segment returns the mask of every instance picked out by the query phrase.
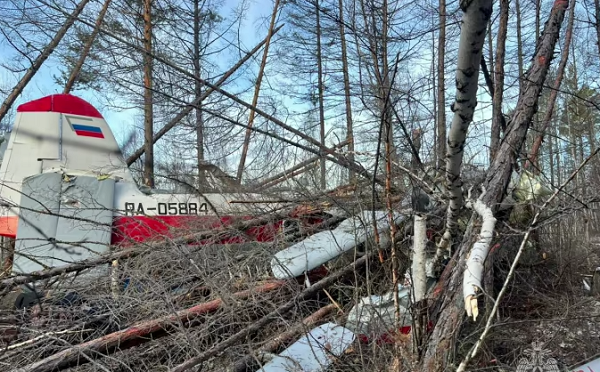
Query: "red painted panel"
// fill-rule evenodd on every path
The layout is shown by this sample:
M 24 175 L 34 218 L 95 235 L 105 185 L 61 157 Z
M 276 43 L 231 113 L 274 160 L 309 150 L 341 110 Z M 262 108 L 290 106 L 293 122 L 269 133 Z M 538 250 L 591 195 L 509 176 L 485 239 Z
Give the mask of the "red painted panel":
M 17 108 L 17 112 L 54 112 L 99 118 L 104 118 L 96 108 L 86 101 L 78 97 L 68 94 L 54 94 L 22 104 Z
M 196 232 L 219 228 L 223 226 L 229 226 L 236 220 L 242 219 L 247 220 L 253 218 L 249 216 L 242 217 L 226 216 L 220 218 L 215 216 L 156 216 L 152 217 L 142 216 L 116 217 L 113 224 L 112 244 L 123 246 L 149 240 L 159 239 L 164 237 L 173 238 L 180 236 L 190 235 Z M 249 228 L 243 232 L 232 230 L 215 239 L 206 239 L 199 242 L 199 244 L 215 244 L 240 243 L 250 241 L 266 242 L 272 241 L 283 224 L 283 220 L 279 220 L 272 223 Z

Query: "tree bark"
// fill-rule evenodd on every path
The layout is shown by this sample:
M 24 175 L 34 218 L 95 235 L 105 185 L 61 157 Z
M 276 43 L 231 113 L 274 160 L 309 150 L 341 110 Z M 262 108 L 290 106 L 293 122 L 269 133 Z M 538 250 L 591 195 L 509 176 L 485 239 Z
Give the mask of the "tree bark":
M 448 147 L 446 151 L 446 189 L 449 199 L 446 221 L 446 228 L 443 236 L 438 246 L 438 252 L 436 256 L 436 260 L 440 258 L 442 251 L 450 247 L 452 236 L 456 228 L 458 215 L 463 205 L 462 186 L 460 171 L 462 165 L 465 142 L 467 133 L 474 114 L 474 110 L 477 104 L 478 76 L 486 33 L 487 25 L 490 19 L 492 11 L 492 0 L 473 0 L 466 5 L 462 5 L 464 13 L 459 44 L 456 78 L 456 97 L 452 109 L 454 113 L 448 140 Z
M 554 109 L 559 90 L 563 79 L 564 73 L 568 60 L 572 36 L 572 32 L 574 20 L 574 12 L 576 0 L 571 0 L 568 23 L 565 35 L 565 42 L 563 51 L 559 65 L 556 79 L 552 90 L 551 90 L 548 104 L 539 133 L 534 141 L 526 167 L 529 169 L 533 167 L 534 171 L 539 168 L 538 162 L 539 152 L 546 133 L 551 123 L 554 112 Z
M 0 123 L 8 112 L 17 98 L 25 87 L 31 80 L 44 63 L 54 51 L 73 24 L 90 0 L 81 0 L 71 14 L 69 14 L 65 22 L 57 32 L 54 37 L 32 64 L 21 79 L 15 86 L 0 107 Z
M 350 84 L 345 33 L 344 19 L 343 0 L 339 0 L 339 17 L 341 49 L 343 79 L 344 83 L 345 106 L 346 116 L 346 137 L 348 144 L 348 155 L 347 157 L 350 162 L 354 162 L 355 157 L 354 154 L 355 149 L 354 144 L 353 122 L 352 113 L 351 93 Z M 348 183 L 352 184 L 356 182 L 356 173 L 352 170 L 348 170 Z
M 568 3 L 564 0 L 558 0 L 554 4 L 534 58 L 523 82 L 523 87 L 509 125 L 496 157 L 488 171 L 484 183 L 486 192 L 481 200 L 495 215 L 498 210 L 499 205 L 505 194 L 517 155 L 525 140 L 527 132 L 535 112 L 536 104 L 548 71 Z M 445 357 L 447 352 L 454 350 L 453 342 L 464 318 L 464 311 L 460 305 L 462 293 L 459 289 L 459 284 L 464 272 L 464 260 L 468 253 L 470 244 L 469 239 L 464 239 L 460 247 L 455 253 L 452 264 L 447 266 L 442 278 L 450 278 L 443 283 L 444 288 L 440 291 L 444 296 L 438 297 L 435 308 L 440 309 L 437 318 L 422 364 L 424 369 L 428 371 L 444 371 L 447 361 Z M 468 230 L 472 229 L 473 217 L 469 224 Z M 463 26 L 463 32 L 468 29 Z
M 446 108 L 445 103 L 446 99 L 445 94 L 445 55 L 446 33 L 446 0 L 439 0 L 439 27 L 437 73 L 437 98 L 438 104 L 437 121 L 436 125 L 437 129 L 437 146 L 436 150 L 437 156 L 437 168 L 440 169 L 446 154 Z
M 271 38 L 274 33 L 275 23 L 279 6 L 279 0 L 276 0 L 273 8 L 272 15 L 265 43 L 265 49 L 264 49 L 260 67 L 255 85 L 254 95 L 252 103 L 253 108 L 257 106 L 262 81 L 267 62 L 268 54 Z M 241 184 L 248 150 L 249 149 L 250 137 L 252 133 L 251 129 L 253 125 L 255 117 L 255 110 L 250 110 L 248 123 L 239 164 L 238 166 L 237 177 L 238 183 Z
M 144 0 L 144 12 L 143 17 L 144 23 L 143 42 L 145 51 L 143 60 L 144 68 L 144 121 L 145 141 L 144 145 L 145 149 L 144 166 L 144 184 L 150 187 L 155 187 L 154 170 L 154 143 L 153 138 L 154 134 L 153 117 L 153 90 L 152 92 L 153 78 L 152 36 L 152 0 Z
M 499 145 L 503 118 L 502 108 L 504 85 L 504 64 L 505 48 L 507 33 L 508 14 L 509 0 L 500 0 L 500 13 L 499 26 L 497 38 L 496 54 L 494 72 L 494 89 L 492 107 L 493 111 L 492 116 L 492 121 L 490 145 L 490 163 L 494 158 Z
M 92 32 L 89 37 L 89 39 L 85 45 L 83 51 L 82 51 L 78 60 L 71 73 L 63 91 L 63 94 L 67 94 L 71 91 L 76 80 L 87 57 L 96 38 L 98 34 L 106 13 L 110 4 L 111 0 L 106 0 L 96 20 L 96 24 Z
M 318 0 L 315 1 L 316 25 L 316 55 L 317 63 L 318 85 L 319 117 L 320 137 L 320 141 L 323 146 L 325 146 L 325 128 L 324 105 L 323 67 L 322 60 L 321 32 L 320 9 Z M 320 186 L 321 190 L 326 190 L 327 186 L 326 177 L 326 161 L 323 156 L 320 160 Z

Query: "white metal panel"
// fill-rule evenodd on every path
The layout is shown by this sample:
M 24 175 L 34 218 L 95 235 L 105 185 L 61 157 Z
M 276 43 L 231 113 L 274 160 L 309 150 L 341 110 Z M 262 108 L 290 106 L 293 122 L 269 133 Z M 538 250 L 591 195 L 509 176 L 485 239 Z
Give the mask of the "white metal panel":
M 332 363 L 335 357 L 341 356 L 355 340 L 355 334 L 348 329 L 333 323 L 327 323 L 313 329 L 262 367 L 256 372 L 321 372 L 328 368 Z

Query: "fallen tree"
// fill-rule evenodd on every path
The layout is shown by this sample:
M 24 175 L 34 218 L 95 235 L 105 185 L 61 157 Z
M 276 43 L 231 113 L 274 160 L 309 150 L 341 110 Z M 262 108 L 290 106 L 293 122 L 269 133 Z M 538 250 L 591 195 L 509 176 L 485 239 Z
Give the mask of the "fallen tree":
M 529 69 L 524 77 L 518 101 L 496 156 L 487 172 L 483 185 L 486 191 L 480 200 L 495 215 L 506 192 L 517 156 L 524 142 L 536 108 L 538 99 L 550 65 L 568 4 L 568 0 L 558 0 L 554 3 Z M 446 369 L 449 362 L 447 355 L 454 350 L 454 341 L 464 318 L 463 308 L 456 305 L 462 303 L 462 291 L 459 290 L 465 267 L 464 261 L 470 250 L 470 237 L 466 237 L 454 255 L 443 276 L 443 289 L 436 292 L 436 302 L 433 315 L 435 325 L 421 363 L 423 370 L 432 371 L 442 371 Z M 472 1 L 466 10 L 478 12 L 482 5 L 481 1 Z M 475 218 L 471 218 L 467 230 L 471 231 Z M 461 32 L 470 32 L 465 22 Z M 461 34 L 461 45 L 468 40 Z M 451 210 L 448 215 L 454 216 L 457 211 Z M 449 174 L 449 181 L 455 181 Z M 444 292 L 444 296 L 438 295 Z M 452 150 L 448 149 L 450 155 Z

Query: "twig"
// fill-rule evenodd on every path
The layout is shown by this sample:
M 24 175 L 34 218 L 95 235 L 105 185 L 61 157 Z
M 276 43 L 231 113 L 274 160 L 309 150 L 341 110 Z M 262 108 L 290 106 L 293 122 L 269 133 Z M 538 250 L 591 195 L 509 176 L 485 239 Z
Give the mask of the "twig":
M 245 328 L 229 338 L 215 345 L 210 349 L 197 356 L 187 360 L 170 370 L 170 372 L 183 372 L 219 354 L 245 337 L 252 332 L 258 331 L 270 323 L 277 319 L 283 314 L 295 307 L 300 302 L 312 296 L 321 290 L 329 286 L 342 277 L 352 272 L 357 268 L 363 266 L 378 251 L 372 250 L 354 262 L 343 269 L 332 274 L 300 292 L 289 301 L 265 316 L 260 320 Z

